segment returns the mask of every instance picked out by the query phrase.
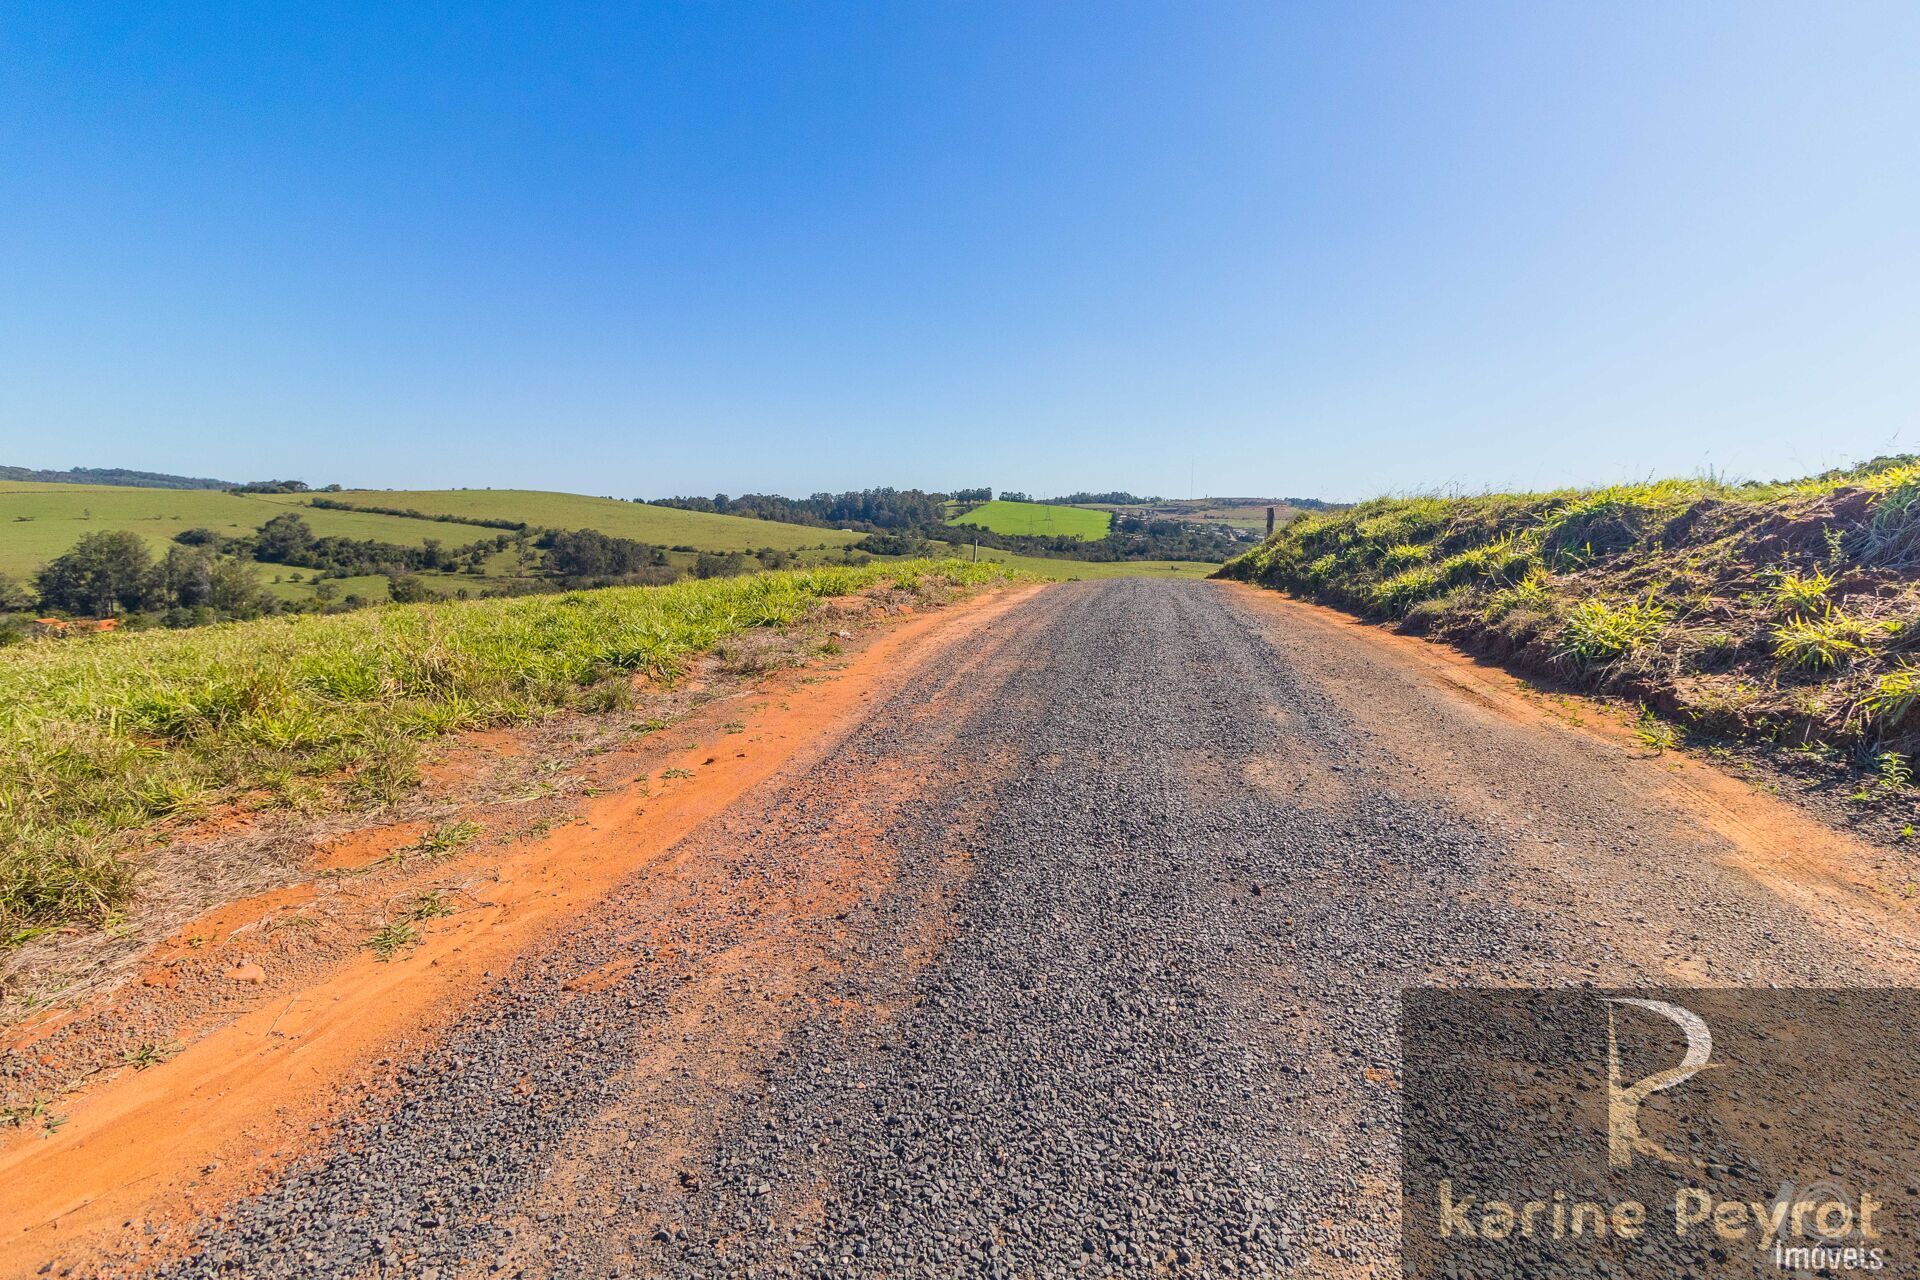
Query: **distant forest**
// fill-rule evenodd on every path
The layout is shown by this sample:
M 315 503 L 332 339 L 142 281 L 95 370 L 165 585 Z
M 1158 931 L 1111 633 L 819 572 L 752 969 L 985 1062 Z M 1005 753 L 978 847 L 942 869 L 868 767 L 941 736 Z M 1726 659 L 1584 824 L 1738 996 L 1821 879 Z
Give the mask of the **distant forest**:
M 183 490 L 216 490 L 247 494 L 274 494 L 340 491 L 341 485 L 331 484 L 318 491 L 304 481 L 275 479 L 242 483 L 203 477 L 192 477 L 119 468 L 73 468 L 63 471 L 43 470 L 0 465 L 0 481 L 8 480 L 41 483 L 61 483 Z
M 225 490 L 237 487 L 234 482 L 202 477 L 192 477 L 117 468 L 93 468 L 77 467 L 63 471 L 41 470 L 10 466 L 0 466 L 0 480 L 43 483 L 62 483 L 190 490 Z

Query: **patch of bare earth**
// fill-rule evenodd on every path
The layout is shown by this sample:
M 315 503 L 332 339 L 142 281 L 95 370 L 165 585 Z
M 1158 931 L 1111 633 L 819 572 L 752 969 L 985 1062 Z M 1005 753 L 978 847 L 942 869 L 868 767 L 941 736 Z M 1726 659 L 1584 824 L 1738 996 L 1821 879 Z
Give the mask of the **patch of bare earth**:
M 443 1028 L 517 955 L 591 909 L 593 901 L 804 751 L 817 748 L 915 660 L 923 642 L 1004 608 L 1009 592 L 955 603 L 889 593 L 836 599 L 790 630 L 750 634 L 725 645 L 675 688 L 636 686 L 632 708 L 600 715 L 568 714 L 438 744 L 411 795 L 380 812 L 309 817 L 283 812 L 238 813 L 177 831 L 142 864 L 138 900 L 112 934 L 67 935 L 31 946 L 11 959 L 0 1031 L 0 1103 L 23 1121 L 0 1132 L 0 1271 L 113 1234 L 136 1215 L 149 1224 L 187 1221 L 264 1184 L 283 1161 L 324 1141 L 339 1101 Z M 829 893 L 804 908 L 831 910 Z

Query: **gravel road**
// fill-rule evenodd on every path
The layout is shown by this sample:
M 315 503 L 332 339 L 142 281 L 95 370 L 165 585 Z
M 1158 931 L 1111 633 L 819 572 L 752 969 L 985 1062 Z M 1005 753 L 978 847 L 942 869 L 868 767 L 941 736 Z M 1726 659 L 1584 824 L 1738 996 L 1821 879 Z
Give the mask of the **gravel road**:
M 1915 954 L 1904 938 L 1847 921 L 1871 909 L 1841 894 L 1796 899 L 1741 862 L 1737 838 L 1626 746 L 1498 705 L 1424 671 L 1394 647 L 1221 584 L 1126 579 L 1057 586 L 1023 603 L 966 646 L 939 652 L 846 736 L 755 793 L 513 970 L 444 1044 L 395 1054 L 391 1075 L 280 1184 L 208 1222 L 169 1275 L 994 1276 L 1397 1274 L 1396 1021 L 1401 990 L 1427 983 L 1909 983 Z

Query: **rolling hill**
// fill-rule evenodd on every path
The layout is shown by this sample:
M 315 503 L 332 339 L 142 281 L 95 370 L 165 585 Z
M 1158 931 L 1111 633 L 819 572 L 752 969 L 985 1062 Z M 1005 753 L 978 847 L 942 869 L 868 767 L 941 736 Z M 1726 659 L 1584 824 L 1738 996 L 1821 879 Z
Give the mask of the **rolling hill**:
M 0 480 L 0 574 L 22 582 L 89 533 L 131 530 L 158 556 L 186 529 L 205 528 L 227 537 L 249 537 L 274 516 L 296 511 L 317 535 L 419 547 L 432 539 L 449 548 L 499 536 L 507 530 L 466 521 L 512 521 L 534 528 L 588 529 L 669 549 L 669 561 L 685 572 L 700 553 L 752 552 L 765 548 L 801 554 L 801 563 L 824 562 L 863 540 L 860 532 L 565 493 L 506 489 L 237 493 L 220 490 Z M 995 501 L 957 518 L 953 549 L 966 556 L 963 529 L 975 525 L 1010 534 L 1036 534 L 1094 540 L 1108 535 L 1110 511 L 1056 504 Z M 1056 560 L 981 548 L 980 557 L 1047 579 L 1075 579 L 1138 575 L 1201 576 L 1217 567 L 1204 562 Z M 488 579 L 515 575 L 521 567 L 512 549 L 487 555 L 479 574 L 426 571 L 420 575 L 433 589 L 446 594 L 484 590 Z M 256 571 L 262 584 L 285 601 L 305 601 L 314 595 L 315 572 L 285 565 L 259 564 Z M 335 598 L 378 602 L 388 598 L 388 579 L 379 573 L 332 579 Z
M 316 497 L 357 506 L 414 510 L 426 515 L 521 521 L 536 526 L 567 529 L 587 528 L 664 547 L 684 547 L 717 552 L 744 551 L 770 547 L 781 550 L 844 546 L 860 540 L 863 534 L 742 517 L 713 514 L 614 499 L 544 491 L 483 489 L 473 490 L 389 491 L 354 490 L 322 495 L 296 495 L 301 502 Z
M 311 504 L 314 500 L 415 510 L 424 514 L 521 521 L 531 526 L 570 529 L 587 528 L 664 547 L 692 548 L 670 557 L 684 569 L 698 552 L 842 548 L 859 540 L 859 534 L 567 494 L 507 490 L 241 494 L 209 489 L 171 489 L 47 482 L 0 481 L 0 573 L 23 582 L 90 532 L 133 531 L 159 556 L 183 530 L 206 528 L 227 537 L 249 536 L 274 516 L 296 511 L 317 534 L 417 547 L 432 539 L 450 547 L 497 536 L 501 529 Z M 313 573 L 264 563 L 257 568 L 261 582 L 282 599 L 299 600 L 313 595 Z M 335 580 L 336 592 L 376 602 L 387 598 L 388 579 L 378 574 Z M 435 589 L 448 593 L 478 585 L 471 576 L 427 572 L 421 576 Z M 511 551 L 494 554 L 485 565 L 488 578 L 514 573 L 516 561 Z
M 284 494 L 250 495 L 198 489 L 164 489 L 9 481 L 0 483 L 0 572 L 22 579 L 90 532 L 132 530 L 160 554 L 178 532 L 203 526 L 225 536 L 250 535 L 269 519 L 303 503 L 306 495 Z M 370 539 L 417 547 L 430 537 L 447 542 L 471 541 L 433 523 L 386 516 L 312 508 L 300 511 L 317 535 Z

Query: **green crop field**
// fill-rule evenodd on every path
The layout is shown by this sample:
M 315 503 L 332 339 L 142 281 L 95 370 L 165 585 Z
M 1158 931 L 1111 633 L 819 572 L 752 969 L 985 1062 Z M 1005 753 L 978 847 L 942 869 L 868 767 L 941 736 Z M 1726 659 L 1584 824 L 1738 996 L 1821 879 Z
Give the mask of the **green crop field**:
M 976 525 L 1005 535 L 1063 537 L 1085 540 L 1097 540 L 1108 535 L 1112 517 L 1109 511 L 1062 505 L 994 500 L 948 522 L 953 525 Z
M 587 528 L 664 547 L 685 546 L 715 552 L 843 546 L 865 535 L 837 530 L 699 512 L 606 498 L 540 491 L 485 489 L 417 491 L 352 491 L 318 496 L 355 505 L 417 510 L 425 514 L 522 521 L 537 526 L 566 529 Z
M 80 537 L 93 532 L 131 530 L 143 538 L 160 555 L 178 532 L 202 526 L 227 536 L 249 535 L 275 516 L 297 507 L 301 495 L 239 495 L 218 491 L 0 482 L 0 572 L 21 579 L 71 547 Z M 464 528 L 388 516 L 297 508 L 318 535 L 371 539 L 414 547 L 433 537 L 451 545 L 478 539 L 482 530 L 466 537 Z

